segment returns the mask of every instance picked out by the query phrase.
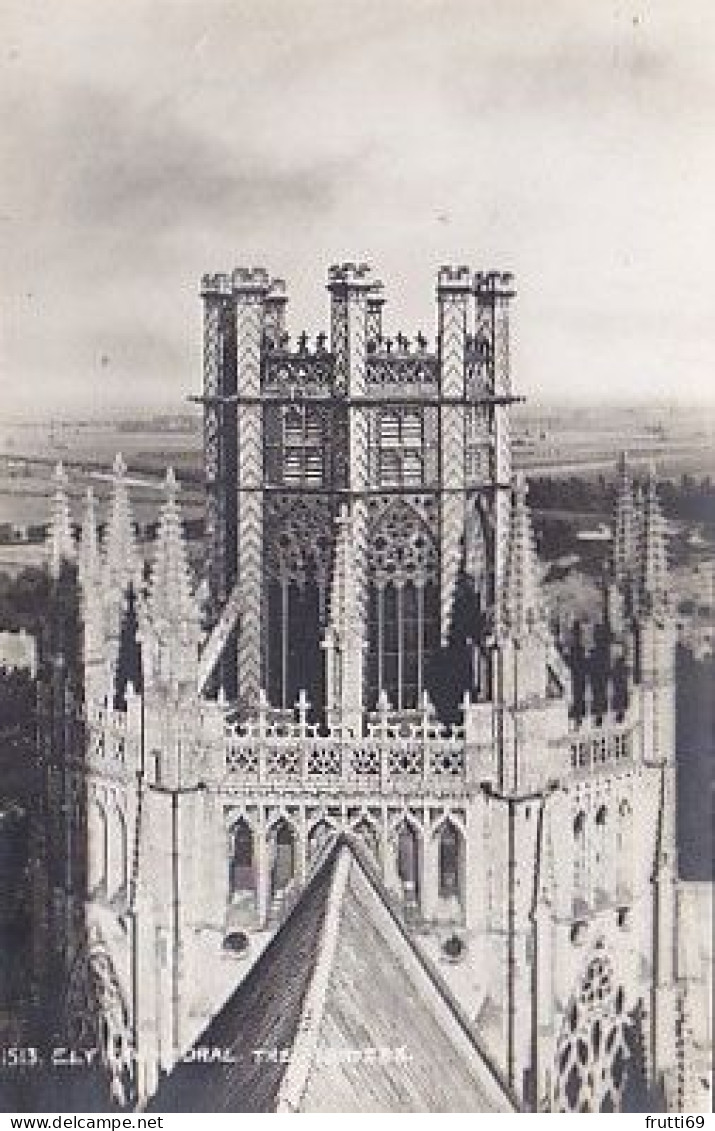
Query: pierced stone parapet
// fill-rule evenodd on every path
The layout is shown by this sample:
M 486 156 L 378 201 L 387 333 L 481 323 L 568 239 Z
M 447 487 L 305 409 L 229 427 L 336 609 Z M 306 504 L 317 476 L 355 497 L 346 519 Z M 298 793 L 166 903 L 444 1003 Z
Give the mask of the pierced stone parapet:
M 295 353 L 278 350 L 272 351 L 264 356 L 262 366 L 262 388 L 267 392 L 273 391 L 283 394 L 289 394 L 291 389 L 303 396 L 311 386 L 325 389 L 332 386 L 334 366 L 332 354 L 317 345 L 314 351 L 307 350 Z
M 439 737 L 437 727 L 434 736 L 426 739 L 418 731 L 411 736 L 386 735 L 361 738 L 317 737 L 314 729 L 307 725 L 288 734 L 250 734 L 234 728 L 224 736 L 222 774 L 223 784 L 230 788 L 240 787 L 285 790 L 382 794 L 464 794 L 467 787 L 464 741 L 459 736 Z
M 436 386 L 439 374 L 438 360 L 435 356 L 422 352 L 410 354 L 406 352 L 396 353 L 380 350 L 376 350 L 367 356 L 367 382 L 371 385 L 409 385 L 416 386 L 425 385 Z

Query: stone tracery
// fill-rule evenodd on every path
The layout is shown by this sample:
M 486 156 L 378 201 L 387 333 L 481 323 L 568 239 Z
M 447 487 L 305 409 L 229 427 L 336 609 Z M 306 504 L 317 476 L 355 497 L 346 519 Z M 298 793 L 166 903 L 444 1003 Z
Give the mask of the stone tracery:
M 76 1050 L 99 1050 L 103 1067 L 109 1076 L 111 1092 L 115 1101 L 125 1105 L 130 1099 L 129 1088 L 133 1053 L 128 1009 L 110 958 L 102 948 L 98 947 L 89 951 L 82 950 L 76 958 L 69 979 L 66 996 L 65 1013 L 69 1046 Z
M 615 980 L 611 961 L 599 946 L 588 963 L 578 993 L 573 996 L 566 1010 L 556 1053 L 554 1096 L 554 1109 L 563 1112 L 615 1112 L 620 1110 L 626 1079 L 626 1066 L 631 1055 L 629 1036 L 630 1021 L 625 1009 L 626 1002 L 624 988 Z

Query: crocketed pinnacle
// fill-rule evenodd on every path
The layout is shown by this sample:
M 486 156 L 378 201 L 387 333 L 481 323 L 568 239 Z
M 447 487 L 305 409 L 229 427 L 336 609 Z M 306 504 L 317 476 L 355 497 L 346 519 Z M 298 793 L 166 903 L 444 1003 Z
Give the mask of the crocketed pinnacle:
M 67 489 L 68 481 L 66 472 L 62 463 L 58 462 L 53 475 L 55 487 L 49 536 L 49 565 L 52 576 L 56 578 L 59 576 L 62 560 L 74 560 L 75 551 Z
M 613 565 L 615 582 L 620 587 L 626 586 L 633 577 L 638 550 L 639 523 L 632 482 L 628 468 L 626 452 L 622 452 L 619 458 L 614 531 Z
M 669 588 L 666 537 L 666 527 L 658 498 L 655 468 L 651 466 L 643 495 L 640 526 L 639 551 L 639 591 L 642 613 L 661 613 L 667 608 L 669 600 Z
M 181 518 L 177 500 L 177 483 L 172 469 L 168 469 L 164 486 L 165 498 L 161 513 L 156 544 L 155 559 L 151 576 L 148 609 L 150 618 L 155 628 L 163 633 L 168 629 L 179 629 L 182 639 L 198 638 L 200 631 L 200 614 L 197 601 L 192 593 Z
M 543 618 L 543 606 L 531 518 L 526 500 L 527 488 L 523 475 L 519 474 L 513 478 L 512 504 L 503 584 L 501 598 L 501 629 L 504 634 L 516 639 L 528 635 Z
M 121 601 L 129 584 L 139 582 L 139 569 L 137 549 L 130 503 L 125 478 L 127 469 L 121 454 L 117 454 L 113 463 L 112 490 L 107 537 L 107 547 L 104 572 L 104 585 L 106 594 Z
M 98 591 L 101 584 L 101 562 L 97 536 L 96 504 L 93 489 L 89 487 L 86 493 L 83 514 L 79 555 L 79 577 L 86 595 L 91 592 Z

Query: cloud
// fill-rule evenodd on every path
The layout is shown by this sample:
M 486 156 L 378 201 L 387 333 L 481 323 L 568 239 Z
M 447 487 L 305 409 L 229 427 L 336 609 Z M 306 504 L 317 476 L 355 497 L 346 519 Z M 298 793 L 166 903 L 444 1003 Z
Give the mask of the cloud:
M 141 230 L 157 231 L 176 223 L 187 225 L 209 216 L 238 215 L 249 225 L 277 208 L 292 217 L 304 209 L 324 210 L 332 205 L 337 185 L 345 171 L 330 162 L 306 162 L 303 167 L 286 166 L 246 150 L 238 154 L 180 121 L 165 104 L 147 112 L 126 105 L 121 98 L 103 93 L 79 91 L 67 102 L 68 118 L 81 135 L 82 144 L 63 187 L 63 197 L 70 215 L 90 225 L 103 225 L 110 219 L 119 224 L 136 223 Z M 241 122 L 234 125 L 240 135 Z
M 90 396 L 178 398 L 200 382 L 200 310 L 196 284 L 203 270 L 229 269 L 238 262 L 263 262 L 290 282 L 293 327 L 326 325 L 325 267 L 343 257 L 371 258 L 389 285 L 388 315 L 395 327 L 432 329 L 434 270 L 441 261 L 505 264 L 518 272 L 517 381 L 530 392 L 596 388 L 620 396 L 650 388 L 680 389 L 679 355 L 708 382 L 715 343 L 708 305 L 715 277 L 703 232 L 709 222 L 713 170 L 706 163 L 715 25 L 713 4 L 655 0 L 642 10 L 628 0 L 551 0 L 547 6 L 528 0 L 314 0 L 237 3 L 233 0 L 73 0 L 72 6 L 3 0 L 0 15 L 8 51 L 0 63 L 0 93 L 6 106 L 0 161 L 11 173 L 0 184 L 0 265 L 4 321 L 0 375 L 13 397 L 34 379 L 49 402 Z M 98 376 L 96 358 L 104 353 L 113 360 Z

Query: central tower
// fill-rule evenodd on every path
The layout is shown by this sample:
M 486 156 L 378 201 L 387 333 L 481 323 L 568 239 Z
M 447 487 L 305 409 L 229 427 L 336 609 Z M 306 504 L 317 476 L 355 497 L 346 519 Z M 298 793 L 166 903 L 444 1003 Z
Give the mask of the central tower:
M 208 618 L 223 643 L 214 678 L 247 715 L 254 713 L 264 692 L 272 708 L 288 711 L 304 690 L 316 719 L 332 708 L 325 676 L 342 653 L 334 617 L 347 581 L 335 571 L 350 569 L 349 590 L 354 596 L 349 633 L 364 662 L 351 665 L 351 712 L 374 711 L 385 699 L 395 711 L 417 711 L 426 691 L 447 716 L 456 709 L 461 692 L 475 683 L 474 640 L 500 628 L 496 595 L 505 567 L 511 480 L 509 409 L 512 400 L 509 354 L 510 275 L 495 272 L 475 273 L 464 267 L 442 267 L 437 276 L 437 332 L 433 347 L 425 335 L 387 334 L 383 325 L 384 289 L 365 264 L 346 263 L 329 269 L 330 333 L 310 342 L 304 332 L 292 343 L 285 329 L 286 287 L 260 267 L 204 277 L 204 425 L 209 593 Z M 450 686 L 442 686 L 440 656 L 450 652 Z M 349 542 L 350 554 L 338 553 L 339 529 Z M 218 613 L 228 605 L 235 618 L 221 624 Z M 454 661 L 463 675 L 454 682 Z
M 350 565 L 355 602 L 351 636 L 361 649 L 364 663 L 352 667 L 353 696 L 373 711 L 385 697 L 396 710 L 417 710 L 426 691 L 450 713 L 473 678 L 473 639 L 499 627 L 497 594 L 505 563 L 510 494 L 510 433 L 509 308 L 512 277 L 492 271 L 477 274 L 465 267 L 441 267 L 437 280 L 437 339 L 432 348 L 425 335 L 386 334 L 382 322 L 385 294 L 367 265 L 344 264 L 329 268 L 330 338 L 321 333 L 313 344 L 304 333 L 292 344 L 285 330 L 285 285 L 261 268 L 238 268 L 230 275 L 205 275 L 201 289 L 205 306 L 204 373 L 206 504 L 209 591 L 208 618 L 214 625 L 233 592 L 235 623 L 221 627 L 226 641 L 217 682 L 251 715 L 264 691 L 273 708 L 289 709 L 304 690 L 317 717 L 328 706 L 323 649 L 330 649 L 331 594 L 342 581 L 335 577 L 338 515 L 350 523 Z M 441 688 L 439 656 L 447 651 L 463 672 L 464 687 Z

